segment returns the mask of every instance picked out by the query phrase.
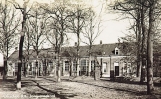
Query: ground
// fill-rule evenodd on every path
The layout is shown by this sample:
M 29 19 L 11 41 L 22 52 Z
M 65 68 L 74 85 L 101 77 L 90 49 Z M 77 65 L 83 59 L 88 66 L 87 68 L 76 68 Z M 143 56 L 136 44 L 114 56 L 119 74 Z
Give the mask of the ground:
M 157 78 L 154 80 L 158 83 L 155 83 L 155 90 L 153 95 L 147 95 L 146 92 L 146 86 L 145 84 L 141 85 L 138 83 L 136 79 L 127 82 L 123 81 L 110 81 L 110 80 L 106 78 L 102 78 L 101 80 L 96 81 L 91 77 L 87 77 L 84 76 L 75 78 L 71 77 L 63 77 L 61 82 L 57 83 L 54 77 L 39 77 L 35 79 L 36 78 L 28 77 L 26 78 L 22 77 L 22 86 L 21 90 L 16 90 L 15 86 L 16 80 L 16 78 L 10 77 L 5 81 L 0 80 L 0 99 L 29 99 L 27 98 L 34 99 L 160 99 L 161 94 L 161 90 L 160 81 L 156 81 L 161 78 Z

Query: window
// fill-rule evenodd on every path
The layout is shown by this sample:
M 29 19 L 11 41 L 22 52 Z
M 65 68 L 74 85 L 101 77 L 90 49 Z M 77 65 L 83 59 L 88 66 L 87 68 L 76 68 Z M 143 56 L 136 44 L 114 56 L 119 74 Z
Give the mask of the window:
M 115 54 L 118 55 L 118 50 L 115 50 Z
M 125 61 L 123 64 L 122 70 L 122 74 L 123 76 L 127 75 L 127 63 Z
M 84 59 L 85 60 L 81 60 L 81 66 L 80 67 L 81 71 L 86 71 L 86 66 L 87 68 L 86 64 L 86 60 Z
M 69 71 L 69 61 L 65 61 L 65 71 Z
M 29 71 L 32 71 L 32 62 L 30 62 L 29 61 L 28 66 Z
M 106 73 L 107 71 L 107 63 L 104 62 L 103 65 L 102 71 L 103 69 L 102 73 Z
M 131 73 L 131 63 L 128 63 L 127 66 L 127 73 Z
M 53 62 L 51 61 L 49 61 L 48 66 L 48 67 L 49 70 L 53 69 Z M 41 65 L 40 64 L 40 66 L 41 66 Z
M 114 66 L 119 66 L 119 64 L 120 63 L 116 62 L 115 61 Z
M 77 65 L 76 66 L 77 62 L 75 61 L 73 61 L 73 71 L 76 72 L 76 68 L 78 67 L 76 67 Z
M 118 55 L 119 54 L 119 50 L 116 46 L 115 51 L 115 55 Z
M 19 71 L 18 70 L 18 63 L 15 63 L 15 72 Z
M 128 70 L 127 69 L 127 63 L 125 61 L 123 68 L 124 71 Z
M 119 76 L 119 63 L 117 62 L 114 63 L 115 71 L 115 76 Z
M 131 69 L 131 63 L 127 62 L 125 62 L 123 68 L 123 70 L 122 71 L 124 76 L 126 76 L 130 73 L 133 71 L 131 71 L 132 67 Z
M 24 71 L 24 68 L 25 64 L 23 63 L 21 67 L 21 71 Z

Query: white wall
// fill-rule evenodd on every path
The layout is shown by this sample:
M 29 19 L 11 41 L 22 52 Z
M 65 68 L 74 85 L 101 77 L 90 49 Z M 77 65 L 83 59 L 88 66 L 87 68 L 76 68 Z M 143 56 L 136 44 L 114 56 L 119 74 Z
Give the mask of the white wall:
M 0 67 L 3 67 L 3 54 L 0 53 Z

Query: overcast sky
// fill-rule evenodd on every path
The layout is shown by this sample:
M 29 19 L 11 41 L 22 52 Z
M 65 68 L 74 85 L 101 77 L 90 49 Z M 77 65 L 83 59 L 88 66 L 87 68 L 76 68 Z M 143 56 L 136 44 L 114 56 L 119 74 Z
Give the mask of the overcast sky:
M 127 20 L 116 20 L 116 18 L 121 17 L 117 14 L 112 14 L 107 11 L 104 13 L 104 10 L 103 12 L 104 14 L 102 14 L 103 21 L 102 25 L 103 23 L 103 28 L 102 26 L 103 31 L 97 39 L 96 38 L 95 44 L 99 44 L 100 40 L 102 40 L 102 42 L 107 44 L 108 43 L 114 43 L 118 42 L 118 38 L 124 36 L 124 33 L 127 33 L 127 29 L 129 25 L 129 21 Z M 98 5 L 101 5 L 99 1 L 100 0 L 85 0 L 85 4 L 86 3 L 92 4 L 96 11 L 99 12 L 100 10 L 100 6 Z M 35 1 L 37 1 L 41 3 L 48 3 L 52 1 L 55 1 L 53 0 L 30 0 L 30 4 L 31 3 Z M 77 40 L 75 36 L 74 38 L 73 35 L 70 39 L 70 45 L 74 45 L 74 42 L 78 41 Z M 109 5 L 111 3 L 113 3 L 111 2 L 115 0 L 113 0 L 107 0 Z M 20 3 L 23 1 L 21 0 L 15 0 L 18 1 Z M 101 0 L 104 1 L 106 0 Z M 83 44 L 82 42 L 81 45 Z

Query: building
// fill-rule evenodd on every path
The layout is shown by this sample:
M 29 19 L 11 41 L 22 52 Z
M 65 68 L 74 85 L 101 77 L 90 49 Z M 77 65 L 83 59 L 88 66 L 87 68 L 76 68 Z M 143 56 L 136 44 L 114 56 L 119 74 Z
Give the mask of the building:
M 3 55 L 0 51 L 0 67 L 3 67 Z
M 90 73 L 92 77 L 94 70 L 96 60 L 97 61 L 100 67 L 101 77 L 110 77 L 110 75 L 116 76 L 135 76 L 136 72 L 135 57 L 131 56 L 124 55 L 121 50 L 121 45 L 119 43 L 115 43 L 111 44 L 102 44 L 94 45 L 92 46 L 91 55 L 91 65 L 89 70 L 89 47 L 87 46 L 80 46 L 79 55 L 79 75 L 87 75 L 88 70 L 92 71 Z M 49 49 L 43 49 L 39 50 L 39 52 L 38 56 L 37 56 L 35 51 L 32 49 L 28 51 L 25 50 L 23 55 L 24 57 L 23 61 L 22 72 L 24 71 L 24 67 L 28 68 L 27 69 L 27 72 L 29 76 L 34 76 L 36 72 L 36 68 L 37 70 L 38 76 L 48 75 L 51 76 L 56 75 L 57 71 L 57 60 L 58 56 L 56 55 L 54 50 L 51 48 L 47 48 Z M 76 75 L 76 63 L 77 65 L 76 58 L 77 60 L 76 53 L 76 49 L 75 45 L 70 47 L 63 47 L 61 51 L 60 60 L 61 72 L 62 76 Z M 9 60 L 9 68 L 10 74 L 8 74 L 12 76 L 17 74 L 16 73 L 18 68 L 18 50 L 16 50 L 10 55 Z
M 3 66 L 4 68 L 3 63 L 3 55 L 0 51 L 0 77 L 2 75 L 3 71 Z

